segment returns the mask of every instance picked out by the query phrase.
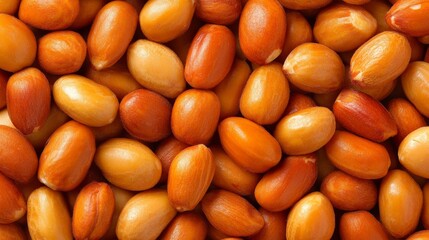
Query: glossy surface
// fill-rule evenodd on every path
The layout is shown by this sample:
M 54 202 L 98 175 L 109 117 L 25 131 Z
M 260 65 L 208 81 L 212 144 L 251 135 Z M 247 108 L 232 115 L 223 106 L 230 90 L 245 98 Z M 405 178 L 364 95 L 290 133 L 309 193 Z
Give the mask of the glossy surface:
M 220 113 L 220 103 L 219 99 L 215 93 L 207 90 L 189 89 L 179 95 L 176 99 L 173 106 L 171 114 L 171 129 L 174 136 L 179 140 L 189 145 L 193 145 L 201 143 L 206 144 L 210 141 L 216 130 L 218 124 Z
M 264 224 L 264 220 L 261 214 L 245 199 L 236 194 L 223 190 L 212 190 L 206 194 L 202 202 L 202 210 L 210 224 L 223 233 L 232 236 L 249 236 L 261 230 Z
M 77 239 L 100 239 L 105 234 L 109 227 L 115 207 L 115 198 L 113 192 L 108 184 L 101 182 L 92 182 L 84 187 L 78 194 L 73 210 L 72 224 L 73 236 Z
M 262 65 L 271 62 L 279 56 L 284 44 L 286 32 L 286 15 L 284 10 L 278 1 L 270 0 L 249 0 L 244 6 L 240 17 L 238 34 L 240 47 L 247 59 L 254 63 Z
M 27 68 L 12 75 L 9 79 L 6 88 L 6 95 L 7 107 L 11 121 L 22 133 L 26 135 L 38 131 L 45 123 L 49 115 L 51 102 L 51 93 L 48 80 L 42 72 L 36 68 Z
M 394 237 L 401 238 L 406 236 L 414 231 L 418 224 L 423 203 L 423 196 L 422 191 L 419 186 L 407 172 L 400 170 L 392 170 L 381 182 L 379 193 L 379 205 L 380 219 L 387 231 Z
M 357 240 L 361 239 L 376 240 L 388 240 L 389 237 L 382 224 L 370 213 L 366 211 L 357 211 L 353 212 L 348 212 L 342 215 L 340 220 L 339 227 L 339 232 L 342 239 L 347 240 Z
M 397 134 L 397 127 L 395 121 L 385 107 L 377 100 L 361 92 L 349 89 L 343 89 L 337 97 L 333 106 L 333 112 L 337 121 L 346 129 L 356 134 L 376 142 L 382 142 Z
M 168 136 L 171 132 L 170 122 L 172 106 L 166 98 L 157 93 L 143 89 L 139 89 L 127 94 L 120 103 L 119 112 L 122 124 L 127 132 L 133 136 L 144 141 L 151 142 L 158 141 Z
M 338 90 L 342 87 L 344 80 L 345 68 L 338 54 L 329 48 L 321 44 L 315 43 L 305 43 L 300 45 L 290 52 L 283 65 L 283 70 L 286 75 L 288 80 L 299 89 L 307 92 L 318 93 L 329 93 Z
M 213 90 L 219 98 L 221 106 L 220 119 L 223 119 L 227 117 L 233 116 L 239 113 L 240 109 L 239 108 L 241 95 L 250 74 L 251 74 L 251 70 L 249 66 L 246 62 L 242 60 L 236 59 L 231 67 L 230 71 L 227 75 Z
M 417 129 L 408 134 L 403 140 L 399 146 L 398 153 L 399 160 L 402 166 L 403 166 L 409 171 L 414 174 L 425 178 L 429 178 L 429 172 L 426 167 L 429 162 L 429 127 L 425 126 Z
M 282 155 L 280 146 L 276 139 L 271 134 L 258 124 L 244 118 L 238 117 L 231 117 L 223 120 L 218 126 L 218 130 L 222 146 L 226 153 L 239 165 L 250 172 L 259 173 L 267 171 L 270 168 L 276 165 L 280 160 Z
M 323 107 L 310 107 L 290 114 L 282 118 L 277 125 L 274 132 L 274 136 L 280 144 L 284 153 L 291 155 L 307 154 L 316 151 L 322 147 L 331 139 L 335 132 L 335 127 L 336 127 L 334 114 L 327 108 Z
M 285 210 L 291 207 L 307 193 L 314 184 L 317 178 L 317 167 L 316 163 L 317 159 L 315 154 L 310 155 L 294 156 L 285 157 L 280 164 L 271 170 L 264 174 L 262 178 L 258 183 L 255 190 L 255 197 L 258 203 L 267 210 L 275 212 Z
M 64 75 L 55 82 L 53 86 L 53 95 L 55 102 L 59 108 L 73 119 L 89 126 L 100 127 L 113 122 L 117 114 L 119 103 L 114 93 L 108 88 L 80 75 Z
M 215 164 L 213 155 L 210 149 L 203 144 L 199 144 L 186 148 L 176 155 L 176 156 L 171 163 L 169 170 L 167 186 L 168 197 L 171 204 L 175 207 L 177 211 L 182 212 L 192 210 L 195 208 L 204 196 L 212 181 L 215 171 Z
M 263 125 L 268 124 L 272 124 L 278 121 L 282 115 L 289 101 L 290 90 L 288 81 L 283 73 L 281 64 L 277 63 L 273 63 L 256 68 L 251 74 L 243 90 L 240 100 L 240 111 L 244 117 L 257 123 Z
M 391 163 L 389 155 L 384 146 L 344 131 L 337 131 L 329 142 L 326 144 L 325 149 L 328 157 L 335 167 L 353 176 L 365 179 L 376 179 L 384 177 L 386 175 Z
M 18 15 L 21 20 L 29 25 L 40 29 L 47 30 L 56 30 L 65 29 L 69 27 L 73 23 L 77 16 L 79 12 L 79 0 L 52 0 L 48 1 L 40 0 L 21 0 Z
M 142 239 L 155 240 L 160 235 L 163 230 L 176 215 L 176 210 L 169 204 L 166 190 L 154 189 L 153 190 L 145 191 L 138 194 L 131 198 L 126 204 L 119 217 L 116 232 L 119 239 L 134 240 Z
M 334 210 L 328 199 L 321 192 L 314 192 L 309 194 L 296 203 L 289 213 L 286 226 L 286 238 L 291 240 L 306 239 L 310 239 L 314 238 L 322 240 L 327 239 L 325 240 L 331 239 L 334 232 L 335 224 L 335 217 Z
M 205 239 L 207 234 L 208 225 L 204 218 L 198 214 L 193 212 L 182 213 L 178 214 L 164 230 L 159 240 L 170 240 L 191 239 Z
M 152 0 L 147 2 L 146 2 L 141 11 L 139 17 L 140 28 L 144 35 L 150 40 L 158 42 L 168 42 L 178 37 L 188 30 L 194 13 L 196 2 L 195 0 L 180 0 L 176 1 L 158 0 Z
M 177 55 L 169 48 L 161 44 L 146 40 L 140 39 L 130 45 L 128 49 L 127 58 L 127 62 L 129 70 L 132 75 L 143 87 L 161 94 L 162 95 L 169 98 L 174 98 L 184 91 L 186 84 L 184 77 L 184 69 L 183 64 Z M 169 66 L 166 70 L 164 66 Z
M 213 179 L 213 183 L 216 187 L 224 189 L 235 193 L 243 196 L 252 195 L 258 182 L 260 179 L 260 175 L 255 173 L 251 173 L 240 166 L 232 159 L 225 152 L 220 146 L 213 146 L 209 149 L 212 151 L 216 167 L 215 173 Z
M 0 188 L 3 192 L 0 198 L 0 204 L 3 208 L 0 208 L 0 224 L 9 224 L 14 222 L 18 220 L 25 215 L 27 206 L 26 205 L 26 201 L 23 195 L 14 183 L 14 182 L 2 174 L 0 172 Z
M 138 15 L 133 6 L 124 1 L 114 1 L 105 5 L 98 13 L 94 20 L 87 38 L 87 43 L 89 60 L 96 70 L 101 70 L 113 66 L 126 52 L 129 45 L 134 35 L 134 33 L 137 27 Z
M 428 99 L 429 87 L 429 82 L 427 76 L 429 76 L 429 63 L 420 61 L 410 63 L 404 73 L 402 74 L 401 79 L 402 87 L 406 96 L 410 101 L 417 109 L 421 114 L 427 117 L 429 116 L 429 108 L 427 103 Z
M 407 39 L 404 35 L 391 31 L 385 31 L 374 36 L 356 50 L 351 59 L 349 75 L 352 85 L 363 88 L 369 88 L 381 84 L 386 84 L 396 79 L 406 68 L 411 57 L 411 48 Z
M 140 191 L 152 188 L 159 181 L 161 174 L 161 163 L 157 156 L 145 145 L 136 140 L 121 138 L 114 138 L 105 142 L 97 148 L 96 154 L 94 158 L 95 163 L 100 169 L 107 180 L 113 184 L 124 189 L 134 191 Z M 139 179 L 139 181 L 135 181 L 135 179 Z
M 20 20 L 12 16 L 6 14 L 0 13 L 0 69 L 11 72 L 15 72 L 20 70 L 31 65 L 36 57 L 37 46 L 36 39 L 33 32 L 31 31 L 29 27 Z
M 2 136 L 0 139 L 0 146 L 2 146 L 2 151 L 0 151 L 0 172 L 6 176 L 18 182 L 28 182 L 36 173 L 38 166 L 38 158 L 34 149 L 31 145 L 19 131 L 10 127 L 6 126 L 0 125 L 0 135 Z
M 73 189 L 81 183 L 85 177 L 92 162 L 95 152 L 95 139 L 91 130 L 86 126 L 74 121 L 69 121 L 56 130 L 51 136 L 40 157 L 39 163 L 38 176 L 39 181 L 50 187 L 52 189 L 60 191 L 68 191 Z
M 229 72 L 234 61 L 235 51 L 235 37 L 231 30 L 225 26 L 212 24 L 206 24 L 199 29 L 194 38 L 190 46 L 185 65 L 185 78 L 189 85 L 195 88 L 206 89 L 213 88 L 223 80 Z
M 38 53 L 37 55 L 38 61 L 44 71 L 51 74 L 58 75 L 70 74 L 78 71 L 82 66 L 85 60 L 87 48 L 85 40 L 79 33 L 71 31 L 58 31 L 49 33 L 40 38 L 38 44 Z
M 321 184 L 320 190 L 331 202 L 336 209 L 348 211 L 365 210 L 371 210 L 376 205 L 378 196 L 378 192 L 377 187 L 372 180 L 363 179 L 351 176 L 341 171 L 334 171 L 327 175 L 323 180 Z
M 54 239 L 62 239 L 69 240 L 73 239 L 71 223 L 71 219 L 66 202 L 61 192 L 55 191 L 45 186 L 36 189 L 29 196 L 27 204 L 27 220 L 29 232 L 32 239 L 41 239 L 45 238 Z

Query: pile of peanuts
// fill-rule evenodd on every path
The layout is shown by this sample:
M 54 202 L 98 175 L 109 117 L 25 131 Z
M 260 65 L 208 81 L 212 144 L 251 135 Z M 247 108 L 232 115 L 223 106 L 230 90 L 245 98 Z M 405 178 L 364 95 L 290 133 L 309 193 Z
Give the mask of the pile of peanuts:
M 330 240 L 404 239 L 417 240 L 429 239 L 429 52 L 429 0 L 112 0 L 0 0 L 0 239 L 12 240 L 31 239 L 115 239 L 126 240 L 175 239 Z

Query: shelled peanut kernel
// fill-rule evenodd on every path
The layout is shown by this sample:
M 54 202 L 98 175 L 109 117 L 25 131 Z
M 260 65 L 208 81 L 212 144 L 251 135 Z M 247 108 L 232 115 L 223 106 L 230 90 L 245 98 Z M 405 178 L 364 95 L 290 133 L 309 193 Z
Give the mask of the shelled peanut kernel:
M 0 239 L 172 239 L 286 239 L 291 240 L 324 239 L 427 239 L 429 235 L 429 31 L 429 0 L 166 0 L 0 0 Z

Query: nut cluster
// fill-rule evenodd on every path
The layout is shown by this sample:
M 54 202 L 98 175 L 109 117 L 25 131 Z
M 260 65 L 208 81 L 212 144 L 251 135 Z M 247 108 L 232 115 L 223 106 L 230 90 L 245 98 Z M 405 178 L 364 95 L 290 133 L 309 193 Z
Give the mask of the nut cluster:
M 0 0 L 0 239 L 118 239 L 122 240 L 183 239 L 321 240 L 338 239 L 348 240 L 429 239 L 429 0 L 100 0 Z

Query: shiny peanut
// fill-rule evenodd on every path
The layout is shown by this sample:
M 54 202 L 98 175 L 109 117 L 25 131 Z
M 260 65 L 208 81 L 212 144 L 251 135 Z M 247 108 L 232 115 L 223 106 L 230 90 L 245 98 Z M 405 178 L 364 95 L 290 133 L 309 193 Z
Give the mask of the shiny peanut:
M 256 233 L 261 230 L 264 224 L 264 220 L 261 214 L 245 199 L 236 194 L 223 190 L 212 190 L 206 194 L 202 202 L 202 209 L 209 222 L 217 229 L 223 233 L 232 236 L 248 236 Z
M 286 239 L 311 239 L 313 238 L 330 240 L 334 232 L 335 224 L 335 217 L 334 210 L 328 198 L 326 198 L 321 192 L 313 192 L 304 197 L 296 203 L 289 213 L 286 226 Z
M 387 173 L 391 163 L 389 155 L 386 149 L 383 145 L 368 140 L 345 131 L 337 131 L 329 142 L 325 146 L 326 154 L 334 166 L 347 173 L 358 178 L 369 179 L 376 179 L 384 177 Z
M 100 168 L 105 178 L 113 184 L 124 189 L 134 191 L 140 191 L 152 188 L 159 181 L 161 174 L 161 163 L 157 156 L 145 145 L 136 140 L 123 138 L 113 138 L 100 145 L 97 149 L 94 159 L 95 164 Z M 135 181 L 135 179 L 139 179 L 139 181 Z
M 0 13 L 0 35 L 2 39 L 2 43 L 0 46 L 0 69 L 11 72 L 15 72 L 20 70 L 31 65 L 34 61 L 36 57 L 37 46 L 36 39 L 33 32 L 31 31 L 29 27 L 20 20 L 10 15 Z
M 399 160 L 402 166 L 403 166 L 412 173 L 425 178 L 429 178 L 429 173 L 427 170 L 426 165 L 429 160 L 428 158 L 429 150 L 429 127 L 425 126 L 417 129 L 408 134 L 402 141 L 399 146 L 398 153 Z
M 310 107 L 290 114 L 282 118 L 278 123 L 274 132 L 274 136 L 280 144 L 284 153 L 291 155 L 298 155 L 311 153 L 323 147 L 331 138 L 335 132 L 336 123 L 334 115 L 330 110 L 324 107 Z
M 53 86 L 53 97 L 58 107 L 73 119 L 89 126 L 100 127 L 113 122 L 117 114 L 119 103 L 114 93 L 108 88 L 82 76 L 72 74 L 74 75 L 65 75 L 56 80 Z
M 168 226 L 163 232 L 159 240 L 170 240 L 191 239 L 205 239 L 207 234 L 208 228 L 207 223 L 203 217 L 196 213 L 192 212 L 188 212 L 184 213 L 180 213 L 172 220 Z
M 272 63 L 267 65 L 261 66 L 254 70 L 247 81 L 242 93 L 240 100 L 240 111 L 244 117 L 262 125 L 271 124 L 277 122 L 282 115 L 289 101 L 290 90 L 288 81 L 283 73 L 281 64 L 277 63 Z
M 220 146 L 212 146 L 211 149 L 215 162 L 216 168 L 215 173 L 213 179 L 213 184 L 218 187 L 244 196 L 254 193 L 255 188 L 260 178 L 259 174 L 252 173 L 246 170 L 240 166 L 231 159 Z
M 215 93 L 209 90 L 189 89 L 179 95 L 176 99 L 173 106 L 171 114 L 171 129 L 174 136 L 179 140 L 189 145 L 193 145 L 201 143 L 205 144 L 209 143 L 215 132 L 219 120 L 220 112 L 220 103 L 219 99 Z
M 261 126 L 247 119 L 238 117 L 231 117 L 223 120 L 218 126 L 218 130 L 222 146 L 226 153 L 239 165 L 250 172 L 259 173 L 267 171 L 270 168 L 276 165 L 281 160 L 281 149 L 280 145 L 272 135 Z
M 25 215 L 27 207 L 26 202 L 23 195 L 17 187 L 12 180 L 0 173 L 0 187 L 3 192 L 0 198 L 0 204 L 2 207 L 0 210 L 0 224 L 9 224 L 14 222 L 18 220 Z
M 35 189 L 30 195 L 28 199 L 27 206 L 28 207 L 27 220 L 29 232 L 32 239 L 41 239 L 45 238 L 52 239 L 73 239 L 71 219 L 67 204 L 61 192 L 55 191 L 45 186 Z
M 196 2 L 195 0 L 182 0 L 176 1 L 154 0 L 146 3 L 140 13 L 139 20 L 140 26 L 143 33 L 150 40 L 158 42 L 168 42 L 178 37 L 188 30 L 194 13 Z
M 85 186 L 85 187 L 80 191 L 73 209 L 72 225 L 73 235 L 76 239 L 100 239 L 105 234 L 109 227 L 115 207 L 114 202 L 114 194 L 109 185 L 101 182 L 93 182 Z
M 28 182 L 36 174 L 38 165 L 38 158 L 34 149 L 34 148 L 22 134 L 17 130 L 7 126 L 0 125 L 0 135 L 2 136 L 0 139 L 0 146 L 2 146 L 2 151 L 0 151 L 0 172 L 6 176 L 18 182 Z
M 22 133 L 26 135 L 38 131 L 45 123 L 48 117 L 50 111 L 51 97 L 51 93 L 49 83 L 45 75 L 41 71 L 36 68 L 27 68 L 12 75 L 8 81 L 6 88 L 6 98 L 9 115 L 12 122 Z
M 298 88 L 306 92 L 319 93 L 326 93 L 338 90 L 342 87 L 344 81 L 345 71 L 344 65 L 341 60 L 338 54 L 324 45 L 317 43 L 304 43 L 293 49 L 284 62 L 283 69 L 289 81 Z
M 144 239 L 153 240 L 157 239 L 167 225 L 176 215 L 176 210 L 169 203 L 167 195 L 167 191 L 159 189 L 151 189 L 153 190 L 144 191 L 133 196 L 125 205 L 119 217 L 116 229 L 116 234 L 119 239 L 130 240 Z
M 74 121 L 69 121 L 56 130 L 51 136 L 40 157 L 39 163 L 38 176 L 39 181 L 54 190 L 67 191 L 71 190 L 78 186 L 84 179 L 92 162 L 95 152 L 95 138 L 91 130 L 86 126 Z
M 144 141 L 151 142 L 158 141 L 168 136 L 171 132 L 170 122 L 172 106 L 168 100 L 160 94 L 144 89 L 138 89 L 126 95 L 122 100 L 119 107 L 119 112 L 122 124 L 127 132 L 133 136 Z
M 206 24 L 199 29 L 194 38 L 190 46 L 186 60 L 184 72 L 186 81 L 194 88 L 207 89 L 213 88 L 223 80 L 229 72 L 234 61 L 235 53 L 235 38 L 231 30 L 224 26 L 213 24 Z
M 417 109 L 422 114 L 427 117 L 429 116 L 429 108 L 426 103 L 428 98 L 427 98 L 429 90 L 429 82 L 426 76 L 429 76 L 429 63 L 421 61 L 417 61 L 409 64 L 406 70 L 401 76 L 401 81 L 404 92 L 408 99 Z
M 397 238 L 402 238 L 408 235 L 414 231 L 418 224 L 423 204 L 423 197 L 422 190 L 409 174 L 401 170 L 392 170 L 382 180 L 379 192 L 379 203 L 380 220 L 388 232 L 388 233 Z
M 184 77 L 184 68 L 183 64 L 177 55 L 169 48 L 161 44 L 147 40 L 140 39 L 133 43 L 128 47 L 127 60 L 128 68 L 133 77 L 144 87 L 148 89 L 156 92 L 168 98 L 174 98 L 184 91 L 186 84 Z M 163 68 L 165 65 L 169 66 L 168 69 Z
M 186 148 L 177 154 L 171 163 L 169 170 L 167 187 L 168 197 L 171 204 L 175 207 L 177 211 L 181 212 L 193 210 L 203 198 L 211 183 L 215 172 L 215 164 L 213 155 L 210 149 L 203 144 L 199 144 Z
M 355 177 L 349 175 L 341 171 L 334 171 L 327 175 L 323 180 L 321 184 L 321 191 L 331 202 L 335 208 L 348 211 L 365 210 L 371 210 L 375 206 L 377 202 L 377 198 L 378 194 L 376 185 L 372 180 L 362 179 Z
M 71 26 L 77 16 L 79 12 L 79 0 L 54 0 L 50 1 L 36 0 L 21 0 L 18 15 L 21 20 L 26 23 L 34 27 L 45 30 L 58 30 L 65 29 Z
M 249 66 L 246 62 L 242 60 L 236 59 L 231 67 L 230 71 L 224 79 L 213 90 L 219 98 L 221 107 L 220 118 L 221 119 L 228 117 L 233 116 L 239 113 L 240 98 L 249 76 L 251 74 L 251 70 Z
M 47 34 L 40 38 L 38 44 L 38 56 L 37 54 L 38 61 L 44 71 L 51 74 L 58 75 L 70 74 L 78 71 L 82 66 L 85 60 L 87 48 L 85 40 L 79 33 L 71 31 L 56 31 Z
M 255 190 L 255 197 L 257 201 L 264 209 L 275 212 L 288 209 L 306 194 L 314 184 L 317 178 L 317 168 L 316 161 L 317 159 L 315 154 L 311 154 L 307 155 L 286 157 L 278 166 L 264 174 L 262 178 L 258 183 Z
M 133 6 L 126 2 L 122 1 L 112 1 L 105 5 L 98 13 L 93 22 L 87 39 L 88 55 L 90 62 L 95 69 L 100 70 L 113 66 L 126 52 L 128 46 L 132 39 L 137 26 L 138 16 L 136 11 Z
M 270 63 L 279 56 L 283 48 L 286 34 L 286 14 L 283 8 L 277 0 L 249 0 L 245 5 L 242 11 L 239 22 L 239 42 L 241 49 L 248 60 L 259 65 Z M 259 21 L 254 21 L 254 19 L 259 19 Z

